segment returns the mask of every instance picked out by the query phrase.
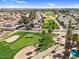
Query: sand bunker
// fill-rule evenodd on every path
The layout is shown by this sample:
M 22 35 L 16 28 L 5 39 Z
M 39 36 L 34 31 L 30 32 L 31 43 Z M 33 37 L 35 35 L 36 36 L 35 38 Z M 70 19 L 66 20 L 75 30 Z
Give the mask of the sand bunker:
M 47 56 L 43 59 L 51 59 L 50 56 Z
M 12 36 L 6 39 L 5 41 L 9 43 L 13 42 L 19 38 L 19 35 L 16 35 Z
M 28 46 L 24 48 L 17 53 L 14 57 L 14 59 L 26 59 L 30 56 L 34 56 L 36 53 L 34 51 L 36 48 L 33 46 Z M 33 53 L 30 55 L 25 55 L 28 53 L 31 52 Z

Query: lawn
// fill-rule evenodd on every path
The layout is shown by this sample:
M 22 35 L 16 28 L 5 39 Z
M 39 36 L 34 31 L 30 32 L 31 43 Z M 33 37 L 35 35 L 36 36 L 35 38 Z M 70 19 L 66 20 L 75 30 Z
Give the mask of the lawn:
M 49 11 L 45 14 L 48 16 L 56 17 L 55 16 L 56 14 L 52 11 L 53 12 Z
M 42 28 L 46 29 L 50 28 L 54 29 L 52 28 L 56 29 L 59 29 L 59 26 L 52 20 L 47 20 L 43 23 Z
M 59 26 L 54 22 L 56 21 L 54 21 L 57 16 L 57 15 L 53 13 L 55 12 L 51 12 L 49 11 L 43 14 L 45 14 L 44 18 L 45 16 L 44 23 L 43 22 L 42 26 L 43 29 L 47 29 L 51 27 L 53 29 L 54 28 L 55 29 L 59 29 Z
M 18 32 L 12 35 L 20 35 L 20 38 L 14 42 L 12 43 L 0 42 L 0 59 L 13 59 L 13 57 L 18 51 L 24 47 L 29 45 L 33 45 L 37 43 L 38 43 L 38 39 L 42 38 L 40 37 L 40 33 L 36 33 L 28 32 Z

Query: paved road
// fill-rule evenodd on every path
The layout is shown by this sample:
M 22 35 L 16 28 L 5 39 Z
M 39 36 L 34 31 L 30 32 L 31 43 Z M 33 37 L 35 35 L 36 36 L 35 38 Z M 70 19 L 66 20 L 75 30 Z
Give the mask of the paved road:
M 64 29 L 63 30 L 59 29 L 55 29 L 55 30 L 52 31 L 55 32 L 62 32 L 66 33 L 68 31 Z M 74 30 L 71 32 L 79 34 L 79 30 Z
M 63 59 L 64 53 L 62 53 L 66 50 L 65 49 L 64 47 L 66 46 L 60 46 L 56 49 L 56 53 L 51 54 L 51 59 Z M 62 32 L 58 33 L 61 34 L 57 36 L 61 39 L 59 39 L 59 44 L 65 44 L 65 39 L 66 41 L 65 37 L 62 37 L 64 35 L 65 36 L 65 33 L 60 33 Z M 64 57 L 64 59 L 65 59 L 65 58 Z
M 29 32 L 41 32 L 41 29 L 39 28 L 34 28 L 31 30 L 15 30 L 18 31 Z M 55 33 L 57 33 L 61 32 L 66 33 L 68 31 L 64 29 L 63 30 L 59 29 L 56 29 L 52 31 Z M 79 34 L 79 30 L 73 30 L 75 31 L 71 31 L 74 33 Z M 47 29 L 43 29 L 46 30 L 47 32 Z
M 53 20 L 55 21 L 55 24 L 56 22 L 62 31 L 63 29 L 63 27 L 59 24 L 57 20 Z

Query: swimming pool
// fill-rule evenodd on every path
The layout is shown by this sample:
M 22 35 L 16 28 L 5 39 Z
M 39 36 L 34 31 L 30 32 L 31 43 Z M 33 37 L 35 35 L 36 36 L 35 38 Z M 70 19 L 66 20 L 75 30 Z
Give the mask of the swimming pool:
M 70 58 L 74 57 L 78 57 L 79 59 L 78 54 L 78 53 L 76 49 L 71 49 L 70 52 Z

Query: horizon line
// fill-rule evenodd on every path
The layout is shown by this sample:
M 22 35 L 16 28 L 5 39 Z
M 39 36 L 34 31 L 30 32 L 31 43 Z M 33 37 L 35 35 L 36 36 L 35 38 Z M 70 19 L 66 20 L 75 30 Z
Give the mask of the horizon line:
M 0 8 L 1 9 L 79 9 L 79 8 L 70 8 L 72 7 L 68 8 L 70 7 L 66 8 L 68 7 L 64 8 L 60 7 L 62 8 L 7 8 L 3 7 L 5 8 Z

